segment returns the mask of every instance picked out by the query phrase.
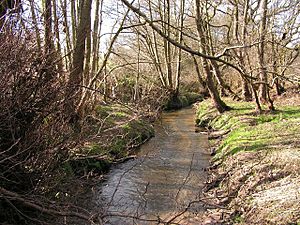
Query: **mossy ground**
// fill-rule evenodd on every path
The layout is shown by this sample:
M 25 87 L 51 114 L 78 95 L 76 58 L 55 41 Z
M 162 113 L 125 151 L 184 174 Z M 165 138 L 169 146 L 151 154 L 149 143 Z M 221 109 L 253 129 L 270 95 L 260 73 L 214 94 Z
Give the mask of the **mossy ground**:
M 274 112 L 267 112 L 260 114 L 255 113 L 253 103 L 237 102 L 225 99 L 226 103 L 234 109 L 219 115 L 213 108 L 209 100 L 199 103 L 196 123 L 200 126 L 210 128 L 210 132 L 217 130 L 224 130 L 230 132 L 225 136 L 210 143 L 217 148 L 216 154 L 213 159 L 214 165 L 219 165 L 211 176 L 208 193 L 214 192 L 218 197 L 218 204 L 223 204 L 229 209 L 225 212 L 221 212 L 226 215 L 224 221 L 231 224 L 296 224 L 300 222 L 300 203 L 298 200 L 300 189 L 300 105 L 294 102 L 294 106 L 285 104 L 285 100 L 276 102 L 277 110 Z
M 87 117 L 84 122 L 81 140 L 83 141 L 79 146 L 72 150 L 71 161 L 70 159 L 71 165 L 77 173 L 82 173 L 82 170 L 87 170 L 84 172 L 106 172 L 110 164 L 119 159 L 126 157 L 131 153 L 131 149 L 138 146 L 150 138 L 154 135 L 154 130 L 151 124 L 140 115 L 139 115 L 130 109 L 118 104 L 112 105 L 101 105 L 96 107 L 93 114 Z

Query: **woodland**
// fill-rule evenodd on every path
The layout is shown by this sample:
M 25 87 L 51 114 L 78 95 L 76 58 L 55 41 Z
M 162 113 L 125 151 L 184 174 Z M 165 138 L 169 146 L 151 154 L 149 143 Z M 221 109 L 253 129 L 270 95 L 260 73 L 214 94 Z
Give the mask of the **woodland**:
M 295 0 L 134 0 L 0 0 L 0 213 L 0 224 L 74 224 L 73 220 L 79 220 L 86 224 L 101 224 L 107 215 L 94 214 L 79 201 L 80 189 L 100 180 L 112 163 L 122 162 L 132 158 L 131 151 L 151 138 L 154 134 L 152 124 L 164 110 L 174 110 L 207 99 L 199 107 L 196 123 L 200 126 L 215 130 L 222 129 L 226 131 L 236 129 L 237 119 L 246 120 L 239 115 L 246 110 L 245 115 L 258 116 L 255 124 L 273 121 L 285 122 L 275 132 L 281 132 L 299 123 L 297 113 L 300 109 L 282 108 L 288 102 L 290 107 L 299 106 L 300 58 L 300 2 Z M 233 149 L 224 148 L 248 133 L 241 129 L 241 136 L 231 137 L 218 150 L 225 155 Z M 296 214 L 281 224 L 299 224 L 299 203 L 297 203 Z M 240 214 L 232 214 L 230 224 L 241 222 Z M 231 167 L 217 172 L 223 175 L 238 164 L 232 163 Z M 217 151 L 217 162 L 211 167 L 217 167 L 223 161 Z M 290 144 L 297 148 L 297 139 L 292 139 Z M 72 191 L 61 195 L 70 186 L 74 187 Z M 280 224 L 280 218 L 276 218 L 271 224 Z M 179 224 L 170 221 L 157 224 Z M 298 132 L 296 128 L 288 135 L 293 135 Z M 251 147 L 240 143 L 244 150 Z M 253 126 L 253 121 L 247 121 L 247 126 Z M 295 177 L 299 181 L 299 175 L 291 171 Z M 299 160 L 299 149 L 294 151 Z M 287 123 L 292 116 L 295 121 Z M 71 218 L 71 222 L 67 223 L 65 218 Z M 216 180 L 210 184 L 216 186 Z

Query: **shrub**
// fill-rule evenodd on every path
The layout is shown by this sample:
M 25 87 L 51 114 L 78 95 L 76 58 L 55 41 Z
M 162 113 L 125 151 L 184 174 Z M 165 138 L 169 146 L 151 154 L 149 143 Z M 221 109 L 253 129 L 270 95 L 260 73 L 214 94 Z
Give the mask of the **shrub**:
M 68 126 L 64 123 L 63 108 L 63 94 L 64 80 L 63 73 L 59 71 L 51 56 L 44 54 L 36 49 L 36 43 L 29 37 L 17 36 L 8 32 L 0 35 L 0 74 L 1 78 L 0 83 L 0 152 L 0 177 L 1 189 L 20 194 L 32 194 L 41 193 L 47 191 L 48 189 L 46 180 L 51 177 L 51 173 L 57 166 L 65 155 L 66 151 L 65 141 L 70 136 Z M 9 221 L 9 209 L 11 205 L 7 205 L 2 197 L 0 200 L 1 209 L 6 204 L 5 210 L 0 209 L 0 218 Z M 11 223 L 21 224 L 15 220 Z

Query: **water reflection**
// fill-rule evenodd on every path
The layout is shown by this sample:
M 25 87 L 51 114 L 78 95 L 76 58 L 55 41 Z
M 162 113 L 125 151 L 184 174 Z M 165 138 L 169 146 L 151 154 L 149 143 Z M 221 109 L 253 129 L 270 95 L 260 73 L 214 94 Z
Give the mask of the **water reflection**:
M 142 146 L 138 159 L 130 161 L 116 166 L 109 174 L 109 178 L 99 189 L 99 202 L 104 202 L 107 213 L 122 215 L 128 217 L 110 217 L 106 224 L 153 224 L 151 221 L 143 222 L 135 219 L 141 218 L 150 220 L 160 218 L 166 218 L 170 215 L 174 215 L 185 207 L 190 202 L 199 198 L 203 184 L 206 178 L 203 169 L 208 166 L 209 155 L 207 151 L 207 142 L 206 137 L 194 132 L 194 110 L 190 108 L 163 114 L 161 122 L 156 125 L 156 136 L 147 143 Z

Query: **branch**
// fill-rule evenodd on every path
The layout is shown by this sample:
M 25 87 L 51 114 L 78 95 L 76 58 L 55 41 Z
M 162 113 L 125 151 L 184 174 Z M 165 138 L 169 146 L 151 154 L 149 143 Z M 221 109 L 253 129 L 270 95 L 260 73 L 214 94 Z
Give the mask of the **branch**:
M 241 45 L 231 46 L 224 48 L 222 52 L 215 56 L 219 58 L 223 56 L 226 56 L 228 51 L 234 49 L 246 48 L 250 48 L 262 42 L 254 42 L 254 43 L 247 45 Z
M 202 53 L 198 51 L 196 51 L 187 46 L 185 46 L 179 43 L 170 37 L 165 34 L 159 27 L 155 25 L 153 21 L 149 19 L 146 15 L 137 8 L 135 7 L 130 3 L 126 0 L 121 0 L 127 7 L 135 13 L 137 14 L 145 20 L 149 25 L 154 30 L 162 37 L 168 41 L 175 46 L 191 54 L 195 55 L 208 59 L 217 61 L 225 64 L 233 68 L 238 71 L 241 75 L 244 75 L 243 71 L 237 66 L 224 60 L 219 57 L 208 55 Z
M 18 194 L 14 192 L 9 191 L 1 187 L 0 188 L 0 198 L 2 198 L 20 202 L 21 203 L 25 206 L 32 208 L 46 214 L 51 215 L 64 216 L 71 217 L 75 217 L 86 220 L 87 221 L 93 221 L 93 220 L 95 217 L 95 215 L 92 215 L 87 212 L 85 213 L 88 215 L 81 213 L 69 211 L 60 211 L 50 208 L 46 208 L 43 206 L 39 205 L 36 203 L 32 202 L 29 200 L 24 198 Z

